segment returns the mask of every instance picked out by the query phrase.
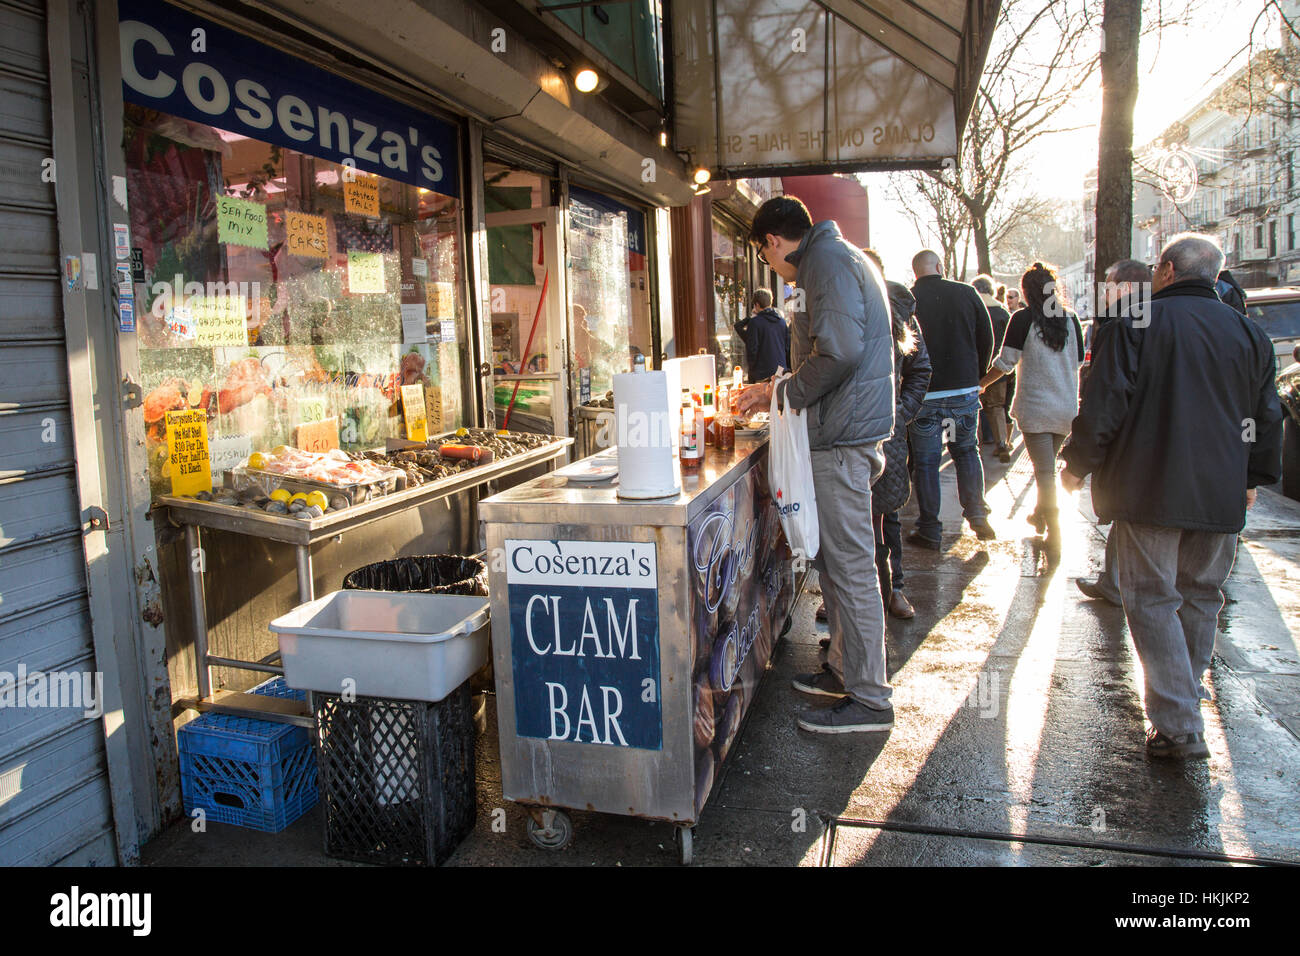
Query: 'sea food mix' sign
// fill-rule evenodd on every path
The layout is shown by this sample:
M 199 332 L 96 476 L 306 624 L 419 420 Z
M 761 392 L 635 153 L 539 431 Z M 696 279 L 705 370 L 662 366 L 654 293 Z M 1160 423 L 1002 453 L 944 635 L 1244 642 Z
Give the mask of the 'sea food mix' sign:
M 526 540 L 506 540 L 506 564 L 517 734 L 524 737 L 654 750 L 662 749 L 662 721 L 656 551 L 653 543 Z

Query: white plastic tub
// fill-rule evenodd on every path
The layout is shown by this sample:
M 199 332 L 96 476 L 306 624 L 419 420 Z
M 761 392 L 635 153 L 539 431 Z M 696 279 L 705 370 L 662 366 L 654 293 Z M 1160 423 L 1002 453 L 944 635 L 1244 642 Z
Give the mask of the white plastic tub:
M 487 597 L 342 589 L 299 607 L 275 620 L 268 626 L 278 637 L 288 687 L 339 694 L 350 689 L 360 696 L 435 701 L 443 699 L 486 663 L 490 640 L 490 615 Z

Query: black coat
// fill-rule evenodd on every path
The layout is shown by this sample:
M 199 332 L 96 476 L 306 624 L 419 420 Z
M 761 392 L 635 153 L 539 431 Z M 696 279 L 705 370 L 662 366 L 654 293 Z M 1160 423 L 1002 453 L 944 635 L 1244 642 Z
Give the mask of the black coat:
M 1254 323 L 1217 299 L 1212 281 L 1188 280 L 1168 286 L 1152 296 L 1144 319 L 1119 318 L 1106 324 L 1095 338 L 1091 373 L 1084 387 L 1081 406 L 1062 454 L 1069 470 L 1078 477 L 1093 474 L 1092 503 L 1100 518 L 1183 529 L 1235 534 L 1245 525 L 1245 490 L 1277 481 L 1281 470 L 1282 416 L 1275 389 L 1273 348 L 1269 339 Z
M 893 435 L 881 446 L 886 461 L 884 469 L 872 487 L 872 509 L 874 514 L 885 514 L 902 509 L 910 496 L 907 427 L 919 412 L 930 382 L 931 364 L 924 337 L 912 313 L 915 301 L 906 287 L 890 281 L 887 285 L 892 313 L 910 325 L 915 339 L 915 348 L 904 356 L 895 346 L 895 378 L 898 387 Z
M 994 356 L 993 328 L 988 311 L 978 292 L 970 285 L 934 276 L 925 276 L 916 280 L 912 288 L 916 301 L 915 318 L 925 338 L 932 365 L 931 391 L 975 388 L 989 367 Z
M 750 382 L 762 381 L 772 376 L 779 366 L 790 372 L 790 327 L 779 311 L 772 307 L 768 307 L 749 317 L 736 322 L 735 327 L 745 344 Z

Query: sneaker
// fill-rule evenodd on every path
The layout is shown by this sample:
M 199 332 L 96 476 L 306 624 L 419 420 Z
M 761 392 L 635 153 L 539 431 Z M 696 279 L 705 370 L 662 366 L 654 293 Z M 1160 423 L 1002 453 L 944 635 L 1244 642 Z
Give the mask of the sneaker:
M 1010 463 L 1012 456 L 1012 449 L 1010 445 L 1003 445 L 998 447 L 996 454 L 999 461 L 1003 463 Z
M 872 708 L 848 697 L 831 707 L 806 711 L 797 716 L 797 726 L 806 731 L 829 734 L 890 731 L 894 724 L 894 714 L 892 706 L 881 709 Z
M 1100 579 L 1093 581 L 1078 577 L 1076 584 L 1080 592 L 1090 599 L 1103 601 L 1116 607 L 1122 607 L 1122 601 L 1118 594 L 1110 594 L 1100 586 Z
M 913 530 L 906 538 L 907 542 L 917 547 L 923 548 L 935 551 L 939 551 L 941 547 L 941 541 L 924 536 L 919 530 Z
M 823 651 L 828 653 L 831 641 L 830 637 L 824 637 L 819 639 L 819 648 Z
M 895 617 L 902 619 L 910 619 L 914 617 L 915 613 L 914 607 L 901 590 L 894 590 L 891 595 L 891 599 L 888 608 L 888 612 Z
M 815 611 L 815 620 L 819 622 L 828 623 L 828 614 L 824 600 Z
M 991 526 L 986 519 L 980 519 L 969 520 L 969 524 L 976 534 L 979 540 L 995 540 L 997 536 L 995 531 Z
M 796 675 L 792 682 L 792 686 L 798 691 L 811 695 L 831 697 L 844 697 L 846 692 L 841 681 L 831 670 L 828 665 L 823 665 L 820 671 Z
M 1146 750 L 1149 757 L 1156 758 L 1165 758 L 1172 757 L 1190 759 L 1208 759 L 1210 753 L 1202 733 L 1192 733 L 1174 736 L 1168 736 L 1153 728 L 1147 735 Z
M 1037 508 L 1026 517 L 1026 521 L 1033 526 L 1038 536 L 1044 535 L 1047 528 L 1047 522 L 1045 517 Z

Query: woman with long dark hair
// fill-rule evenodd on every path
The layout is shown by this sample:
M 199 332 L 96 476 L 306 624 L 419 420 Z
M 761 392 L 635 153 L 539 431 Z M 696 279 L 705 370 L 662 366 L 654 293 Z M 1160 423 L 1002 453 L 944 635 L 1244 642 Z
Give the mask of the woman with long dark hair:
M 1069 307 L 1054 267 L 1036 261 L 1022 277 L 1021 292 L 1025 306 L 1011 316 L 1000 353 L 980 383 L 981 391 L 1006 374 L 1016 372 L 1018 383 L 1011 410 L 1032 463 L 1037 487 L 1037 507 L 1028 519 L 1040 536 L 1046 533 L 1045 550 L 1052 561 L 1060 558 L 1061 545 L 1056 489 L 1055 459 L 1078 411 L 1079 367 L 1084 358 L 1083 333 L 1078 317 Z

